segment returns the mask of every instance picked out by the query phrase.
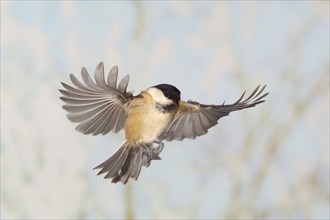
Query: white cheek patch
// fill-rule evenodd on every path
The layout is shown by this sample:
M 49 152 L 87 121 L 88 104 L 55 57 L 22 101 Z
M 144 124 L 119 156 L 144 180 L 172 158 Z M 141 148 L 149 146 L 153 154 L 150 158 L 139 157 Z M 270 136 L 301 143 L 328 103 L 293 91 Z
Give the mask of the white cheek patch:
M 173 102 L 173 101 L 164 96 L 163 92 L 160 90 L 156 88 L 152 87 L 150 88 L 148 88 L 147 91 L 153 98 L 156 102 L 162 105 L 166 105 L 174 103 Z

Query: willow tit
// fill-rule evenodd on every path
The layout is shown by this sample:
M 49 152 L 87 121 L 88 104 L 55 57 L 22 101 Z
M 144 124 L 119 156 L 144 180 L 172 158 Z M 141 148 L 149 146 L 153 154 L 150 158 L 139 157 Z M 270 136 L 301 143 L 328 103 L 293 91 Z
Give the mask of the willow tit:
M 151 161 L 160 159 L 159 155 L 162 150 L 164 145 L 162 141 L 181 140 L 185 138 L 193 139 L 207 133 L 208 129 L 216 125 L 221 117 L 229 115 L 230 112 L 252 107 L 264 102 L 263 98 L 269 94 L 263 92 L 266 86 L 256 88 L 249 97 L 243 100 L 245 92 L 235 103 L 227 105 L 207 105 L 192 101 L 181 101 L 180 92 L 175 86 L 167 84 L 161 84 L 150 87 L 136 96 L 126 90 L 129 82 L 129 75 L 127 75 L 121 80 L 117 87 L 118 69 L 117 65 L 111 68 L 106 82 L 104 76 L 104 64 L 102 62 L 97 65 L 95 72 L 95 84 L 84 67 L 81 71 L 82 78 L 85 84 L 81 83 L 73 74 L 69 74 L 74 87 L 63 83 L 64 90 L 59 90 L 63 96 L 59 98 L 66 103 L 63 107 L 68 112 L 67 116 L 69 120 L 79 124 L 75 129 L 84 134 L 100 135 L 98 134 L 106 134 L 111 131 L 115 133 L 124 128 L 126 140 L 118 150 L 108 159 L 93 169 L 101 169 L 97 175 L 106 173 L 105 178 L 111 178 L 113 183 L 121 182 L 125 185 L 130 177 L 137 180 L 142 166 L 148 167 Z

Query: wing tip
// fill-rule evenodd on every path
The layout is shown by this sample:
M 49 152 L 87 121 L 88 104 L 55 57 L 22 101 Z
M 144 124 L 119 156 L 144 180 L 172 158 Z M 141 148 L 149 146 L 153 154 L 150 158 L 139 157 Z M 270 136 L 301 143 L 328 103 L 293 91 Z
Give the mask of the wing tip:
M 86 68 L 86 67 L 83 66 L 81 69 L 81 73 L 88 73 L 88 72 Z
M 119 71 L 118 65 L 114 65 L 110 70 L 110 74 L 118 74 L 118 69 Z
M 100 61 L 98 65 L 97 66 L 97 67 L 102 66 L 104 66 L 104 62 L 102 61 Z
M 62 89 L 58 89 L 59 92 L 63 95 L 65 95 L 66 90 Z M 62 98 L 61 96 L 60 98 Z

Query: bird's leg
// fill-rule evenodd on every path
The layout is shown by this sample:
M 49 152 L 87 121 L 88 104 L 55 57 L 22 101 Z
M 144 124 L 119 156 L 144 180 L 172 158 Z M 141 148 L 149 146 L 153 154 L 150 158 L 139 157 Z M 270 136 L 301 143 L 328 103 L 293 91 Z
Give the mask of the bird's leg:
M 160 154 L 164 147 L 164 143 L 160 141 L 154 141 L 153 143 L 154 143 L 158 144 L 158 146 L 154 148 L 152 149 L 154 150 L 152 150 L 154 154 L 156 154 L 159 159 L 161 158 L 158 156 Z
M 144 149 L 142 155 L 142 157 L 143 163 L 141 163 L 147 167 L 150 165 L 152 158 L 151 160 L 152 156 L 152 148 L 151 150 L 152 145 L 148 144 L 140 144 L 140 146 Z
M 143 147 L 144 150 L 142 156 L 143 163 L 142 164 L 147 167 L 149 166 L 152 160 L 158 159 L 158 155 L 153 152 L 154 148 L 153 148 L 152 144 L 142 144 L 139 146 Z
M 163 143 L 159 141 L 154 141 L 154 142 L 150 144 L 145 144 L 139 145 L 144 148 L 143 157 L 143 166 L 144 164 L 147 168 L 149 166 L 152 160 L 160 160 L 159 154 L 160 154 L 164 147 L 164 143 Z M 159 145 L 157 147 L 153 147 L 153 143 L 155 143 Z
M 142 165 L 146 166 L 147 167 L 150 165 L 151 161 L 145 153 L 143 153 L 142 158 Z

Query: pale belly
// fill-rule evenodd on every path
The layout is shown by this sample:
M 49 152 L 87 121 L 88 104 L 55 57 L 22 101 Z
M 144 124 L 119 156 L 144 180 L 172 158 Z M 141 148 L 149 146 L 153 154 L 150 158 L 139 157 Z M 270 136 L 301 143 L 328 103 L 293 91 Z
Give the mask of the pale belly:
M 135 109 L 130 112 L 126 120 L 124 130 L 125 128 L 125 132 L 126 138 L 129 143 L 136 143 L 134 144 L 143 143 L 149 143 L 154 142 L 163 131 L 165 127 L 166 127 L 168 123 L 170 118 L 170 114 L 168 113 L 165 114 L 154 108 L 138 108 L 140 109 Z

